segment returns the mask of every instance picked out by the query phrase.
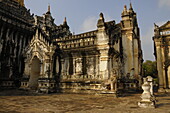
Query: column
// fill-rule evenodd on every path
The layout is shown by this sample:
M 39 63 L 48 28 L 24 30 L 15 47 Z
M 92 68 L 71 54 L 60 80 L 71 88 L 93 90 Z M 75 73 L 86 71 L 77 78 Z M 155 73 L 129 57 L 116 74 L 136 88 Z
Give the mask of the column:
M 59 65 L 59 59 L 57 55 L 56 60 L 56 70 L 55 70 L 58 75 L 59 72 L 59 68 L 60 70 Z
M 66 74 L 68 77 L 69 73 L 69 66 L 70 66 L 69 62 L 69 58 L 70 57 L 66 58 Z
M 50 73 L 50 78 L 53 78 L 53 59 L 51 57 L 52 61 L 51 59 L 49 65 L 50 63 L 50 71 L 49 69 Z
M 100 77 L 101 75 L 102 79 L 108 79 L 109 75 L 108 74 L 108 50 L 104 50 L 106 51 L 100 51 L 101 53 L 99 65 L 100 73 Z
M 169 87 L 170 89 L 170 66 L 168 66 L 167 69 L 168 81 Z
M 63 79 L 64 73 L 64 59 L 59 60 L 61 61 L 61 76 Z
M 99 56 L 97 54 L 95 57 L 95 78 L 98 79 L 99 77 Z
M 75 61 L 76 63 L 76 59 L 73 55 L 73 75 L 77 74 L 76 73 L 76 66 L 75 68 L 76 64 Z
M 139 64 L 140 66 L 139 62 L 140 58 L 139 60 L 139 50 L 138 43 L 138 39 L 135 38 L 134 41 L 134 77 L 137 78 L 139 74 Z
M 44 73 L 42 72 L 44 71 L 43 68 L 43 64 L 41 60 L 40 65 L 40 77 L 42 77 Z
M 164 86 L 163 72 L 163 70 L 162 72 L 163 67 L 161 59 L 162 57 L 161 53 L 160 42 L 154 42 L 156 43 L 156 47 L 157 59 L 157 65 L 159 80 L 159 89 L 161 90 Z

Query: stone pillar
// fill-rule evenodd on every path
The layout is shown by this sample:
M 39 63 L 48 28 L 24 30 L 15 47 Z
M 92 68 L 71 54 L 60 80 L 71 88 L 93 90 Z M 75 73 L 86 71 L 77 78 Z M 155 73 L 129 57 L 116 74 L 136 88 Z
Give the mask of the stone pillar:
M 76 66 L 75 68 L 76 63 L 76 59 L 77 58 L 73 57 L 73 75 L 77 74 L 76 73 Z
M 69 58 L 70 57 L 66 58 L 66 68 L 65 66 L 66 70 L 66 74 L 68 77 L 69 73 L 69 66 L 70 66 L 69 62 Z
M 63 79 L 64 74 L 65 76 L 64 67 L 64 59 L 59 60 L 61 61 L 61 76 Z
M 161 61 L 162 56 L 161 53 L 160 42 L 156 40 L 155 42 L 156 46 L 157 60 L 157 66 L 158 74 L 159 78 L 158 76 L 159 80 L 159 90 L 157 91 L 162 92 L 164 92 L 164 88 L 163 90 L 164 86 L 164 81 L 163 72 L 162 68 L 163 69 L 162 59 Z
M 58 75 L 59 71 L 59 59 L 57 55 L 56 60 L 56 72 Z
M 167 82 L 167 78 L 165 72 L 166 74 L 165 68 L 166 68 L 164 63 L 165 61 L 165 48 L 163 47 L 161 47 L 161 52 L 162 58 L 161 56 L 162 68 L 162 74 L 164 81 L 163 79 L 164 83 L 164 88 L 167 89 L 168 83 Z
M 139 103 L 138 101 L 138 106 L 142 108 L 155 108 L 155 101 L 152 100 L 150 89 L 151 86 L 150 85 L 147 78 L 144 78 L 144 84 L 142 86 L 143 92 L 141 96 L 141 100 L 142 99 Z
M 18 37 L 18 32 L 16 32 L 15 37 L 15 41 L 14 39 L 15 44 L 14 55 L 15 59 L 17 56 L 17 52 L 18 40 L 19 40 Z
M 168 71 L 167 69 L 168 81 L 169 87 L 170 89 L 170 66 L 167 67 Z
M 48 77 L 53 78 L 53 60 L 51 56 L 50 63 L 49 62 L 50 66 L 50 71 L 49 69 L 50 73 L 50 76 Z
M 139 70 L 141 63 L 140 65 L 139 59 L 140 61 L 139 50 L 138 39 L 136 38 L 134 38 L 134 49 L 133 47 L 134 51 L 134 77 L 137 78 L 139 77 L 140 71 L 139 73 L 140 68 Z
M 95 78 L 98 79 L 99 77 L 99 56 L 97 54 L 95 57 Z
M 42 77 L 43 73 L 43 64 L 44 63 L 40 62 L 40 77 Z
M 106 50 L 105 52 L 101 52 L 100 61 L 99 67 L 100 71 L 100 75 L 102 78 L 103 79 L 108 79 L 109 78 L 108 71 L 108 51 Z

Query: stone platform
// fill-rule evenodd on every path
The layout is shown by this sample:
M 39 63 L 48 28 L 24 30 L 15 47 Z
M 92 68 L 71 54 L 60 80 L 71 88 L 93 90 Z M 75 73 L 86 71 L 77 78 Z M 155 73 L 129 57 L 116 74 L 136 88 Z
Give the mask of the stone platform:
M 156 109 L 150 108 L 146 108 L 146 109 L 138 107 L 137 103 L 140 99 L 140 97 L 141 93 L 137 94 L 125 94 L 120 97 L 116 98 L 110 95 L 105 95 L 75 94 L 41 94 L 31 93 L 26 91 L 14 89 L 9 89 L 11 90 L 0 90 L 0 107 L 1 105 L 0 113 L 5 113 L 9 112 L 14 113 L 114 113 L 126 113 L 169 113 L 170 111 L 170 94 L 162 94 L 160 93 L 156 94 L 157 100 L 158 100 L 157 104 Z

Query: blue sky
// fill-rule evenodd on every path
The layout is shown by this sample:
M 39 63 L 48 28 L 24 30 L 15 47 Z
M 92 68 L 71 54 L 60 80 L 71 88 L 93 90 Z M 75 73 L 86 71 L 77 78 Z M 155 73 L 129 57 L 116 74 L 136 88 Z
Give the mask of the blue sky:
M 30 12 L 40 16 L 41 15 L 47 11 L 48 4 L 50 4 L 51 8 L 51 12 L 56 24 L 59 25 L 63 23 L 64 17 L 67 17 L 67 21 L 70 27 L 71 32 L 75 32 L 76 34 L 89 31 L 95 29 L 96 29 L 96 24 L 99 17 L 99 13 L 103 11 L 106 21 L 112 20 L 116 20 L 118 24 L 121 20 L 121 13 L 125 4 L 129 8 L 130 0 L 25 0 L 25 6 L 32 11 Z M 138 22 L 138 24 L 140 28 L 140 32 L 142 44 L 143 54 L 144 60 L 155 60 L 154 56 L 153 55 L 153 43 L 152 39 L 153 33 L 154 28 L 153 30 L 154 23 L 161 25 L 170 20 L 170 0 L 131 0 L 132 4 L 134 9 L 137 14 Z

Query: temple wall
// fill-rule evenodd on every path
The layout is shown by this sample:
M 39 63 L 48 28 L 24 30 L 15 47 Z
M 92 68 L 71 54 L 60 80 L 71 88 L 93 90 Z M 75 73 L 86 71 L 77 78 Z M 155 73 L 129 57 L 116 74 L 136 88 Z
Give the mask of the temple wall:
M 153 38 L 155 51 L 155 55 L 157 63 L 157 67 L 159 83 L 159 90 L 157 91 L 162 92 L 167 92 L 165 91 L 169 92 L 170 90 L 169 91 L 170 85 L 170 74 L 169 69 L 170 61 L 170 57 L 169 52 L 170 54 L 169 47 L 170 42 L 169 40 L 170 36 L 169 35 L 169 27 L 170 25 L 169 20 L 168 22 L 161 26 L 160 27 L 155 24 L 155 30 L 154 28 L 155 34 Z

